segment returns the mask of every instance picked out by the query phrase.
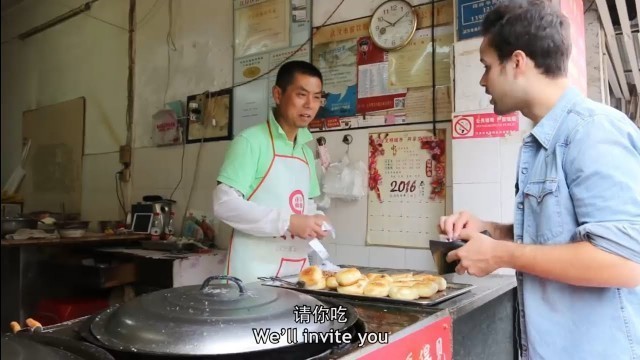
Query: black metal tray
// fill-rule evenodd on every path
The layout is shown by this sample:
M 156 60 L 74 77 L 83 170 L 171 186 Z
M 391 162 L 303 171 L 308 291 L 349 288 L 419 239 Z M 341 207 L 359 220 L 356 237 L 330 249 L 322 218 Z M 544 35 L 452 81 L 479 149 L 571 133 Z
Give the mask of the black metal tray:
M 407 300 L 395 299 L 387 297 L 376 297 L 361 295 L 342 294 L 334 290 L 311 290 L 285 284 L 275 281 L 266 281 L 261 284 L 267 286 L 279 287 L 319 296 L 342 298 L 355 300 L 370 301 L 400 305 L 422 306 L 427 307 L 436 305 L 465 293 L 473 289 L 476 285 L 457 283 L 451 283 L 447 282 L 447 287 L 444 291 L 439 291 L 431 297 L 414 300 Z M 419 271 L 362 267 L 346 265 L 342 265 L 341 268 L 353 267 L 358 268 L 363 274 L 370 273 L 381 273 L 394 274 L 412 272 L 415 274 L 425 274 L 429 272 Z M 283 279 L 294 283 L 298 280 L 297 276 L 283 277 Z M 432 275 L 438 276 L 436 273 Z

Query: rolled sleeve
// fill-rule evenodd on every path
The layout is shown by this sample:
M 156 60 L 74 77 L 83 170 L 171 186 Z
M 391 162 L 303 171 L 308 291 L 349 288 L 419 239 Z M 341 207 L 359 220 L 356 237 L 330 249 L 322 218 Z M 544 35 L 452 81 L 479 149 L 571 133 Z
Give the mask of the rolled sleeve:
M 592 223 L 581 226 L 576 231 L 577 237 L 587 239 L 590 243 L 599 248 L 610 253 L 626 258 L 637 263 L 640 263 L 640 227 L 640 223 L 604 222 L 606 223 Z
M 568 184 L 579 226 L 576 231 L 576 236 L 591 242 L 595 246 L 603 250 L 636 262 L 640 264 L 640 131 L 627 119 L 617 116 L 605 118 L 596 117 L 585 122 L 573 135 L 567 147 L 564 164 Z

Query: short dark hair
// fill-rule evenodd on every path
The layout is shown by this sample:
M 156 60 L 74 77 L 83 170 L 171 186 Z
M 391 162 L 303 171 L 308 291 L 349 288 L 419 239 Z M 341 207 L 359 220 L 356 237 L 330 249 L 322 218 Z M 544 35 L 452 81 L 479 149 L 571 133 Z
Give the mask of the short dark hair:
M 487 13 L 482 24 L 482 35 L 486 37 L 491 48 L 495 50 L 501 63 L 508 59 L 517 50 L 523 51 L 534 63 L 536 68 L 540 69 L 543 74 L 550 77 L 566 76 L 568 71 L 568 63 L 572 47 L 571 43 L 569 21 L 555 6 L 551 5 L 549 0 L 503 0 Z
M 312 64 L 306 61 L 294 60 L 295 61 L 290 61 L 283 64 L 278 71 L 275 85 L 277 86 L 284 92 L 289 85 L 291 85 L 296 74 L 301 74 L 310 76 L 318 78 L 322 83 L 323 81 L 322 74 L 318 68 Z

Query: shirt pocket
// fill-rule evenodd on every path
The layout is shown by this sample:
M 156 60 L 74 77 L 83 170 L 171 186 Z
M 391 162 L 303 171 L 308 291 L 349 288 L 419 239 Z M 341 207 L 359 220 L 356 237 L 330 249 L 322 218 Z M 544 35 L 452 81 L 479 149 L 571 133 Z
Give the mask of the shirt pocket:
M 557 179 L 544 179 L 546 180 L 532 181 L 527 184 L 524 190 L 524 230 L 525 236 L 530 242 L 537 243 L 542 243 L 553 242 L 554 238 L 560 235 L 562 231 L 561 211 L 559 199 L 559 185 Z

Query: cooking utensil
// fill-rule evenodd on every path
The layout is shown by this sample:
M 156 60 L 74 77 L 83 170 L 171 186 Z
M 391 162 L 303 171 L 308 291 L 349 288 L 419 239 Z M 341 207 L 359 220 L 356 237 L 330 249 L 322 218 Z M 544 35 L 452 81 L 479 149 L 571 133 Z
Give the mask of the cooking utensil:
M 69 238 L 80 237 L 84 235 L 88 229 L 89 221 L 73 220 L 63 220 L 65 221 L 56 222 L 55 225 L 57 230 L 61 237 L 65 238 Z
M 1 355 L 1 359 L 25 359 L 78 360 L 113 360 L 113 357 L 103 350 L 97 347 L 71 339 L 62 338 L 55 336 L 44 334 L 42 325 L 38 322 L 30 318 L 25 321 L 27 326 L 23 328 L 15 321 L 10 323 L 13 334 L 6 334 L 2 336 Z
M 429 244 L 431 253 L 439 275 L 454 273 L 459 261 L 447 262 L 446 258 L 448 253 L 465 245 L 467 241 L 460 240 L 450 241 L 430 240 Z M 490 237 L 492 235 L 487 231 L 482 231 L 481 233 Z
M 265 281 L 271 281 L 278 282 L 285 285 L 298 288 L 304 288 L 305 283 L 304 282 L 299 280 L 296 282 L 289 281 L 278 277 L 258 277 L 258 280 Z
M 26 218 L 2 218 L 2 222 L 1 235 L 4 238 L 5 235 L 16 233 L 15 232 L 20 229 L 37 229 L 38 223 L 38 219 Z
M 15 334 L 21 332 L 28 332 L 32 333 L 37 332 L 42 332 L 43 327 L 40 323 L 36 321 L 31 318 L 29 318 L 25 321 L 28 327 L 22 328 L 19 323 L 14 321 L 10 323 L 10 327 L 13 333 Z
M 281 350 L 301 346 L 305 348 L 324 348 L 333 344 L 304 343 L 303 332 L 327 333 L 333 331 L 341 331 L 353 325 L 357 319 L 356 310 L 348 311 L 346 323 L 341 323 L 335 319 L 329 319 L 323 322 L 296 322 L 296 308 L 311 311 L 322 309 L 329 311 L 334 307 L 302 293 L 263 286 L 257 283 L 245 285 L 237 278 L 226 276 L 214 276 L 205 280 L 201 286 L 188 286 L 163 290 L 143 295 L 119 306 L 113 307 L 96 316 L 90 326 L 90 332 L 101 345 L 114 351 L 149 355 L 182 356 L 209 356 L 213 355 L 232 356 L 258 353 L 254 358 L 260 358 L 263 351 Z M 280 335 L 278 341 L 256 341 L 257 333 L 270 334 L 270 330 Z M 212 284 L 213 280 L 229 280 L 224 283 Z M 291 337 L 295 340 L 293 344 L 287 342 Z

